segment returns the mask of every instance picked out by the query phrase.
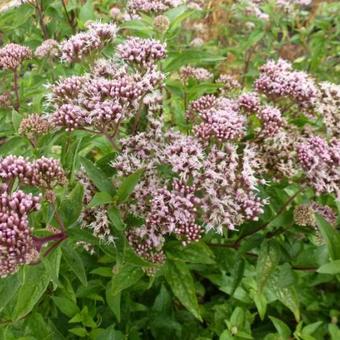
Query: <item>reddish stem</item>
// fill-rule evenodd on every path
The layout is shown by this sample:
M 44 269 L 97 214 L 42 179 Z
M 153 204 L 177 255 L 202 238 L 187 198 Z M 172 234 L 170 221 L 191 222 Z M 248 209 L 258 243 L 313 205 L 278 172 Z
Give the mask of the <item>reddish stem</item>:
M 62 233 L 59 233 L 45 237 L 40 238 L 38 237 L 33 237 L 34 244 L 37 251 L 40 251 L 43 245 L 51 241 L 59 241 L 58 243 L 63 240 L 67 238 L 67 236 L 64 232 L 60 232 Z
M 14 105 L 15 110 L 17 110 L 18 111 L 20 107 L 19 87 L 18 84 L 18 71 L 16 67 L 13 72 L 14 90 L 16 101 Z

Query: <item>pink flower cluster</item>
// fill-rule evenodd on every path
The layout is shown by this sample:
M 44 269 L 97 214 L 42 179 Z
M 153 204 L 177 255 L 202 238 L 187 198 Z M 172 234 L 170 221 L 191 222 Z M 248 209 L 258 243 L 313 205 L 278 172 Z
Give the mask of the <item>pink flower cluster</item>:
M 245 117 L 241 115 L 236 111 L 229 107 L 224 108 L 226 109 L 219 109 L 213 108 L 205 111 L 201 113 L 201 117 L 203 122 L 196 127 L 196 133 L 201 139 L 208 140 L 212 138 L 215 138 L 220 141 L 224 141 L 240 139 L 244 135 L 245 131 L 245 126 L 246 122 Z
M 94 236 L 103 242 L 107 244 L 114 244 L 114 237 L 111 232 L 106 208 L 103 206 L 98 206 L 91 208 L 87 206 L 93 198 L 96 192 L 96 188 L 90 180 L 86 175 L 82 169 L 77 174 L 77 179 L 84 189 L 84 193 L 83 200 L 84 207 L 81 213 L 80 220 L 82 228 L 87 228 L 91 230 Z
M 37 47 L 34 53 L 35 56 L 40 59 L 47 58 L 55 58 L 59 56 L 60 54 L 60 49 L 59 44 L 56 40 L 52 39 L 48 39 L 44 41 L 43 41 L 41 45 Z
M 2 48 L 0 50 L 0 69 L 4 69 L 15 70 L 21 65 L 24 60 L 29 59 L 32 57 L 32 52 L 30 48 L 17 44 L 13 43 L 9 43 Z
M 11 155 L 4 158 L 0 159 L 0 178 L 4 181 L 8 183 L 16 178 L 23 184 L 49 189 L 59 184 L 65 184 L 66 180 L 65 174 L 58 161 L 54 159 L 43 157 L 32 162 L 21 156 L 15 156 Z
M 242 93 L 238 98 L 238 101 L 239 107 L 247 113 L 249 114 L 258 113 L 260 110 L 261 106 L 260 99 L 257 93 L 253 92 Z
M 151 39 L 144 39 L 136 37 L 132 37 L 123 43 L 118 45 L 117 50 L 118 52 L 118 56 L 127 62 L 138 66 L 149 67 L 153 65 L 158 61 L 165 58 L 166 54 L 166 46 L 158 41 Z
M 39 209 L 40 196 L 34 196 L 31 194 L 27 194 L 21 191 L 17 191 L 13 193 L 8 193 L 7 190 L 6 185 L 2 185 L 0 192 L 0 237 L 1 241 L 0 246 L 0 277 L 4 277 L 17 271 L 20 265 L 31 263 L 33 261 L 38 257 L 38 252 L 35 248 L 28 221 L 28 214 L 33 211 Z
M 72 131 L 75 129 L 80 128 L 85 125 L 86 117 L 86 112 L 79 107 L 71 104 L 64 104 L 56 111 L 54 113 L 51 119 L 52 125 L 57 126 L 64 126 L 66 131 Z
M 0 108 L 7 108 L 11 106 L 11 94 L 9 92 L 5 92 L 0 95 Z
M 192 117 L 192 112 L 196 111 L 201 119 L 201 123 L 195 127 L 196 135 L 204 140 L 208 140 L 214 138 L 219 141 L 224 141 L 240 139 L 244 135 L 246 128 L 246 118 L 240 113 L 238 104 L 236 101 L 225 98 L 216 98 L 210 95 L 202 97 L 190 104 L 189 113 Z
M 340 116 L 339 112 L 340 102 L 340 85 L 338 85 L 326 82 L 322 82 L 320 85 L 320 90 L 321 94 L 316 104 L 316 112 L 320 114 L 325 124 L 327 131 L 328 135 L 332 136 L 336 138 L 340 138 Z
M 155 108 L 162 99 L 159 90 L 163 86 L 164 76 L 153 63 L 165 53 L 165 47 L 157 42 L 149 39 L 131 38 L 126 43 L 134 42 L 140 49 L 136 55 L 133 49 L 123 48 L 124 43 L 118 46 L 118 57 L 120 53 L 126 52 L 136 56 L 137 60 L 126 56 L 128 60 L 140 66 L 140 71 L 131 72 L 127 64 L 119 65 L 111 60 L 99 59 L 92 68 L 92 73 L 82 76 L 75 76 L 63 79 L 52 86 L 51 100 L 56 109 L 51 117 L 51 121 L 55 127 L 62 127 L 67 131 L 72 131 L 76 129 L 84 129 L 95 132 L 100 132 L 107 135 L 115 134 L 121 123 L 130 118 L 139 110 L 142 104 Z
M 224 226 L 232 230 L 242 223 L 246 220 L 257 220 L 258 216 L 263 212 L 263 206 L 267 203 L 265 199 L 261 199 L 255 194 L 257 185 L 261 184 L 254 174 L 258 166 L 251 149 L 245 149 L 241 158 L 238 154 L 236 146 L 229 144 L 225 144 L 221 150 L 213 146 L 204 163 L 203 171 L 199 182 L 201 187 L 206 194 L 202 197 L 202 209 L 204 222 L 208 230 L 213 229 L 221 233 Z
M 297 104 L 304 108 L 308 108 L 314 106 L 319 94 L 319 92 L 313 80 L 306 73 L 298 71 L 294 71 L 291 64 L 281 58 L 277 62 L 270 60 L 260 68 L 260 75 L 255 84 L 256 89 L 271 98 L 288 97 L 292 99 Z
M 297 152 L 298 159 L 310 183 L 318 193 L 326 192 L 330 193 L 334 192 L 339 199 L 340 195 L 340 140 L 334 140 L 328 143 L 320 137 L 310 137 L 305 142 L 298 145 Z
M 73 36 L 67 40 L 62 42 L 60 47 L 61 49 L 61 56 L 62 60 L 71 63 L 81 61 L 83 58 L 88 56 L 92 53 L 104 47 L 104 45 L 115 38 L 117 30 L 117 27 L 113 24 L 91 23 L 88 27 L 88 31 L 79 33 Z
M 206 81 L 210 80 L 213 76 L 213 74 L 206 69 L 201 67 L 195 67 L 188 65 L 189 66 L 184 66 L 180 68 L 179 74 L 182 81 L 186 82 L 190 79 L 194 79 L 198 81 Z
M 1 240 L 0 249 L 0 277 L 4 277 L 12 273 L 16 272 L 20 265 L 27 264 L 38 259 L 40 249 L 43 242 L 41 239 L 33 237 L 31 229 L 29 226 L 28 214 L 40 208 L 41 195 L 34 196 L 19 190 L 12 192 L 14 181 L 17 179 L 21 185 L 28 185 L 38 187 L 49 190 L 57 184 L 64 184 L 66 179 L 64 173 L 59 164 L 56 160 L 43 157 L 32 162 L 20 156 L 8 156 L 0 160 L 0 176 L 2 183 L 0 186 L 0 236 Z
M 257 116 L 262 122 L 262 129 L 260 135 L 266 137 L 271 137 L 277 134 L 283 124 L 283 121 L 280 110 L 274 107 L 268 105 L 263 108 L 261 108 L 261 109 Z
M 172 184 L 173 187 L 171 191 L 165 188 L 158 188 L 153 194 L 150 203 L 150 209 L 145 217 L 145 225 L 138 228 L 130 229 L 127 233 L 127 237 L 130 244 L 135 250 L 138 255 L 154 263 L 159 263 L 164 261 L 164 254 L 162 248 L 165 241 L 165 236 L 172 234 L 176 235 L 184 245 L 199 240 L 203 231 L 202 227 L 196 223 L 197 211 L 200 200 L 195 194 L 195 189 L 175 179 Z
M 29 138 L 35 137 L 36 136 L 40 136 L 45 134 L 49 131 L 50 125 L 48 121 L 48 120 L 37 114 L 32 114 L 22 120 L 20 124 L 18 132 L 21 134 L 25 135 Z
M 144 169 L 144 175 L 141 181 L 136 186 L 133 194 L 132 203 L 123 208 L 145 220 L 144 226 L 128 230 L 128 241 L 138 254 L 153 262 L 159 262 L 165 258 L 162 249 L 167 235 L 173 234 L 185 244 L 199 239 L 204 228 L 222 231 L 223 227 L 233 229 L 247 219 L 256 220 L 258 215 L 263 212 L 263 207 L 266 201 L 257 197 L 256 192 L 256 186 L 260 183 L 255 173 L 258 166 L 252 150 L 248 148 L 238 154 L 236 146 L 231 145 L 221 146 L 222 150 L 202 144 L 199 138 L 192 136 L 186 136 L 173 130 L 163 131 L 163 123 L 151 117 L 147 131 L 138 134 L 122 141 L 122 149 L 120 154 L 113 163 L 113 167 L 118 170 L 118 175 L 128 175 L 139 169 Z M 165 177 L 161 173 L 159 168 L 167 169 Z
M 128 0 L 127 6 L 129 12 L 134 13 L 142 12 L 149 13 L 149 12 L 158 13 L 164 12 L 171 8 L 174 8 L 182 4 L 184 2 L 181 0 L 148 0 L 150 1 L 142 0 Z

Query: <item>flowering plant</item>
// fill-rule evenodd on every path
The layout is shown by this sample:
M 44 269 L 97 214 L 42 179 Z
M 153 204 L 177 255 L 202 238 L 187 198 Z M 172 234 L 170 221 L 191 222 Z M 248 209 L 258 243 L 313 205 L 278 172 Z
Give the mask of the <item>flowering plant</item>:
M 60 1 L 29 0 L 0 14 L 0 24 L 12 28 L 4 31 L 0 48 L 0 116 L 2 121 L 0 155 L 0 332 L 3 339 L 26 336 L 35 339 L 75 339 L 79 337 L 93 339 L 291 339 L 339 339 L 337 292 L 340 257 L 339 217 L 340 213 L 340 89 L 331 70 L 335 63 L 336 4 L 323 4 L 316 9 L 307 1 L 239 1 L 223 6 L 216 0 L 208 4 L 198 0 L 131 0 L 113 5 L 108 1 L 83 3 Z M 319 37 L 328 36 L 321 55 Z M 13 25 L 15 15 L 23 18 L 22 22 Z

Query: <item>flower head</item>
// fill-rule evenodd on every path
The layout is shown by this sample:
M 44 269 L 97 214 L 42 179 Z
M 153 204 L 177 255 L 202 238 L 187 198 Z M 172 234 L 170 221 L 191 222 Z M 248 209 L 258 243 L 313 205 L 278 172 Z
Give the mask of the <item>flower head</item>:
M 32 52 L 30 48 L 17 44 L 13 43 L 9 43 L 2 48 L 0 50 L 0 69 L 5 69 L 14 70 L 18 68 L 22 63 L 24 60 L 29 59 L 32 57 Z
M 28 221 L 28 214 L 32 211 L 39 209 L 40 196 L 34 196 L 31 194 L 27 194 L 21 191 L 17 191 L 11 194 L 4 191 L 0 195 L 0 236 L 1 240 L 0 249 L 0 277 L 4 277 L 17 271 L 20 265 L 27 264 L 31 262 L 37 258 L 38 254 L 37 250 L 35 248 Z
M 35 56 L 40 59 L 47 58 L 54 58 L 59 56 L 60 55 L 59 44 L 56 40 L 52 39 L 48 39 L 44 41 L 43 41 L 41 45 L 37 47 L 34 53 Z
M 150 39 L 144 39 L 136 37 L 132 37 L 117 47 L 118 55 L 124 60 L 129 63 L 132 63 L 140 66 L 147 67 L 151 66 L 161 59 L 165 58 L 166 54 L 166 46 L 160 42 L 156 40 Z

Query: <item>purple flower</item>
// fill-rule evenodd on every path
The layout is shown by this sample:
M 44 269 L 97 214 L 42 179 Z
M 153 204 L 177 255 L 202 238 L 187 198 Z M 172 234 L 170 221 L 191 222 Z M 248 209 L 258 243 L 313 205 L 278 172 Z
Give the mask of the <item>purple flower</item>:
M 38 252 L 35 248 L 28 220 L 28 214 L 32 211 L 39 209 L 40 196 L 34 196 L 31 194 L 27 194 L 21 191 L 17 191 L 11 194 L 4 191 L 0 194 L 0 237 L 1 241 L 0 248 L 0 277 L 4 277 L 17 271 L 20 265 L 31 263 L 33 261 L 38 257 Z
M 2 48 L 0 50 L 0 69 L 5 69 L 14 70 L 18 68 L 22 63 L 24 60 L 29 59 L 32 57 L 32 50 L 27 47 L 17 44 L 13 43 L 9 43 Z
M 268 96 L 273 98 L 284 97 L 288 97 L 290 98 L 302 107 L 306 108 L 314 106 L 319 94 L 318 90 L 314 82 L 305 72 L 293 71 L 291 64 L 280 58 L 277 62 L 270 60 L 260 68 L 260 75 L 255 84 L 256 89 L 260 92 L 262 92 Z
M 41 45 L 37 47 L 34 53 L 35 56 L 40 59 L 47 58 L 54 58 L 59 56 L 60 54 L 60 49 L 59 44 L 56 40 L 52 39 L 48 39 L 44 41 L 43 41 Z
M 244 116 L 240 115 L 237 111 L 235 111 L 229 107 L 224 108 L 226 109 L 215 109 L 215 108 L 204 111 L 201 115 L 203 122 L 196 127 L 195 129 L 197 136 L 205 140 L 208 140 L 212 138 L 215 138 L 220 141 L 234 140 L 240 138 L 244 135 L 245 131 L 246 120 Z
M 86 122 L 87 115 L 80 107 L 69 104 L 63 104 L 58 110 L 54 112 L 51 118 L 51 123 L 55 126 L 60 127 L 64 127 L 66 131 L 72 131 L 75 129 L 80 128 L 87 125 Z
M 312 137 L 305 140 L 305 142 L 298 145 L 297 152 L 298 159 L 304 171 L 309 182 L 315 189 L 319 193 L 326 192 L 330 193 L 334 191 L 339 199 L 340 195 L 340 140 L 334 140 L 329 144 L 323 139 L 319 137 Z
M 160 42 L 156 40 L 150 39 L 144 39 L 136 37 L 130 37 L 128 40 L 117 46 L 118 55 L 124 60 L 129 63 L 135 64 L 139 66 L 146 67 L 150 67 L 158 61 L 165 58 L 166 54 L 166 46 Z

